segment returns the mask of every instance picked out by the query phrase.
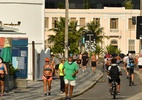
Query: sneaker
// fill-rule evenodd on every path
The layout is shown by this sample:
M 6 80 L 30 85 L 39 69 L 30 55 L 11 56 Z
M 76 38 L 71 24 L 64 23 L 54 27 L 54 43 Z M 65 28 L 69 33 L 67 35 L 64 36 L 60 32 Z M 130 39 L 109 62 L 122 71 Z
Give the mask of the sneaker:
M 64 100 L 68 100 L 68 96 L 67 98 L 66 96 Z
M 121 92 L 117 91 L 117 95 L 120 95 L 120 93 Z
M 49 97 L 51 94 L 49 91 L 48 93 Z
M 134 85 L 134 82 L 132 80 L 132 85 Z
M 45 97 L 47 94 L 48 93 L 44 93 Z
M 68 100 L 71 100 L 71 97 L 69 95 Z

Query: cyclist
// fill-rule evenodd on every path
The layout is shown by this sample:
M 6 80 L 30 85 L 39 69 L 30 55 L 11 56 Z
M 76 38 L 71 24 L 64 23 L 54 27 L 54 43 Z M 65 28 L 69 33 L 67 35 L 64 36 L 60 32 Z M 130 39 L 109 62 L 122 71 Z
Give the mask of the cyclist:
M 117 93 L 119 96 L 120 92 L 120 77 L 118 76 L 122 75 L 121 69 L 120 68 L 117 63 L 117 59 L 113 58 L 111 60 L 111 66 L 108 67 L 108 72 L 109 78 L 108 82 L 109 81 L 110 90 L 112 86 L 111 85 L 111 84 L 113 80 L 114 78 L 117 83 Z
M 135 62 L 134 57 L 133 59 L 131 52 L 128 56 L 127 60 L 127 64 L 126 69 L 127 67 L 127 76 L 129 76 L 129 72 L 131 72 L 132 84 L 133 86 L 134 82 L 134 66 Z

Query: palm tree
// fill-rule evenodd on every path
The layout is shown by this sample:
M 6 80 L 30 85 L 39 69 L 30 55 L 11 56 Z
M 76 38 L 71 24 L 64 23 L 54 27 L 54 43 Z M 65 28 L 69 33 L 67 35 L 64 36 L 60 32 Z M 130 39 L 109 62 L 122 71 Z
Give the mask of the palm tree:
M 111 45 L 107 45 L 106 48 L 106 52 L 105 50 L 106 54 L 120 54 L 121 52 L 121 50 L 116 47 L 115 47 Z
M 49 29 L 49 31 L 53 31 L 57 34 L 53 35 L 51 35 L 48 40 L 50 44 L 51 43 L 54 43 L 54 45 L 52 49 L 54 53 L 59 53 L 63 52 L 64 48 L 64 44 L 65 28 L 65 20 L 62 16 L 60 19 L 60 21 L 58 21 L 54 24 L 56 24 L 56 28 Z M 77 21 L 74 21 L 70 22 L 68 26 L 69 30 L 69 36 L 68 34 L 69 42 L 70 46 L 69 53 L 74 53 L 72 54 L 77 53 L 79 52 L 78 47 L 79 44 L 78 43 L 81 38 L 80 37 L 82 36 L 82 32 L 84 29 L 84 27 L 82 27 L 77 30 Z
M 61 21 L 55 21 L 57 22 L 53 24 L 56 24 L 55 26 L 57 27 L 55 28 L 49 29 L 49 31 L 53 31 L 57 34 L 55 35 L 51 35 L 48 40 L 50 44 L 51 43 L 54 43 L 54 46 L 52 48 L 53 52 L 56 53 L 62 53 L 64 49 L 64 41 L 65 27 L 65 19 L 61 17 L 60 20 Z
M 76 24 L 79 22 L 75 21 L 71 21 L 73 22 L 70 22 L 69 27 L 69 36 L 70 48 L 69 53 L 78 53 L 79 51 L 78 46 L 79 48 L 79 41 L 81 41 L 81 37 L 84 29 L 84 27 L 82 27 L 77 30 L 78 25 Z
M 90 32 L 95 34 L 95 41 L 98 46 L 100 42 L 102 45 L 103 42 L 103 38 L 107 38 L 108 37 L 104 35 L 103 28 L 99 26 L 101 25 L 97 22 L 96 23 L 93 21 L 89 23 L 87 23 L 87 31 L 91 31 Z

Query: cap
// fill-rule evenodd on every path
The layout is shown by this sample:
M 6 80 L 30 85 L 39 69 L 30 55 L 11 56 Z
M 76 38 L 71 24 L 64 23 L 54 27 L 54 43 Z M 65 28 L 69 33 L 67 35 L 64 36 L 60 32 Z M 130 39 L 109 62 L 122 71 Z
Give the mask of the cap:
M 129 52 L 129 56 L 132 56 L 131 52 L 130 54 Z
M 46 58 L 45 61 L 46 63 L 46 61 L 50 61 L 49 58 Z

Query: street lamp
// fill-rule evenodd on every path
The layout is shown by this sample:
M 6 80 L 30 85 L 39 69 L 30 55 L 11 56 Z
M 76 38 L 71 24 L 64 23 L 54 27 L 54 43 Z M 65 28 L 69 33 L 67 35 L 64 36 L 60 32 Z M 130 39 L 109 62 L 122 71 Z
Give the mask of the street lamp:
M 69 4 L 68 0 L 66 0 L 66 4 L 65 13 L 65 57 L 67 60 L 68 56 L 68 14 Z

